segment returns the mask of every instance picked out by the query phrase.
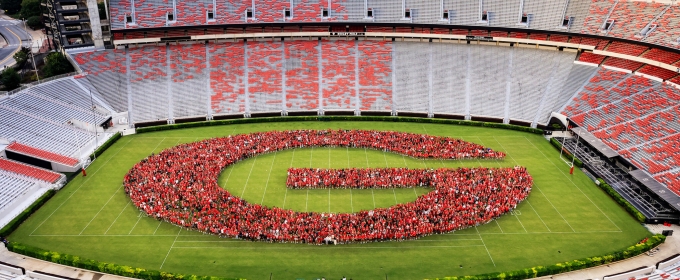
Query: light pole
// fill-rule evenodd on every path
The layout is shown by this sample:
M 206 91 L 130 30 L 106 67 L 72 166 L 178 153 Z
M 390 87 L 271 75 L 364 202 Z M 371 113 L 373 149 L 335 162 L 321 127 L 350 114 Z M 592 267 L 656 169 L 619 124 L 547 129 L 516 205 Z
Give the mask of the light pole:
M 33 65 L 37 80 L 38 84 L 40 81 L 39 76 L 35 62 L 35 58 L 33 54 L 33 50 L 32 37 L 31 38 L 31 46 L 30 51 L 32 63 Z M 26 26 L 26 22 L 24 18 L 22 18 L 23 25 L 25 33 L 30 35 L 27 31 Z M 40 45 L 38 45 L 38 52 L 40 49 Z
M 92 92 L 93 91 L 89 90 L 91 102 L 91 106 L 93 117 L 93 124 L 95 136 L 95 142 L 93 156 L 93 161 L 96 160 L 96 154 L 98 142 L 97 126 L 95 110 L 95 106 L 93 100 Z

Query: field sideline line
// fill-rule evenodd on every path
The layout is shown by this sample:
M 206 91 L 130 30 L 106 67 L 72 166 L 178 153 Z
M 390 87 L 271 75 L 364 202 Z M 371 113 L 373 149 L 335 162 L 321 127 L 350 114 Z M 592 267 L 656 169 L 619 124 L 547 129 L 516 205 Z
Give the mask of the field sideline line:
M 584 193 L 578 185 L 573 182 L 572 178 L 571 178 L 565 174 L 562 170 L 558 168 L 556 164 L 549 158 L 539 149 L 532 142 L 527 139 L 529 138 L 523 137 L 529 142 L 549 161 L 562 173 L 564 177 L 568 179 L 589 201 L 607 218 L 617 229 L 621 230 L 616 223 L 613 222 L 604 211 L 601 210 L 597 205 L 597 204 L 592 201 L 589 196 Z
M 569 227 L 571 228 L 573 232 L 577 232 L 575 230 L 564 217 L 545 194 L 542 191 L 538 186 L 538 184 L 534 183 L 536 189 L 537 189 L 556 211 Z M 505 152 L 507 153 L 507 149 L 497 140 L 496 140 Z M 507 154 L 515 163 L 519 165 L 519 164 L 511 155 Z M 525 138 L 526 140 L 530 142 L 526 137 Z
M 236 130 L 234 129 L 231 134 L 222 136 L 216 136 L 196 137 L 174 136 L 161 137 L 159 136 L 136 136 L 133 138 L 185 138 L 206 139 L 208 139 L 214 137 L 227 137 L 232 134 Z M 482 135 L 483 136 L 475 135 L 466 135 L 462 136 L 441 136 L 444 137 L 448 137 L 456 139 L 460 139 L 464 137 L 494 137 L 496 136 Z M 500 136 L 498 137 L 511 138 L 521 138 L 525 136 Z M 245 134 L 243 133 L 237 133 L 240 134 Z
M 79 234 L 82 234 L 85 230 L 92 222 L 101 212 L 115 196 L 122 188 L 123 190 L 123 186 L 119 187 L 116 190 L 107 201 L 100 209 L 95 215 L 86 225 L 81 231 Z
M 176 241 L 176 243 L 224 243 L 245 242 L 251 242 L 248 240 L 227 240 L 207 241 L 203 241 L 197 240 L 199 241 L 185 240 L 178 240 L 180 241 Z M 423 240 L 419 239 L 411 240 L 406 240 L 402 242 L 443 242 L 460 241 L 458 240 L 467 241 L 481 241 L 481 239 L 471 239 L 467 238 L 465 239 L 461 239 L 439 240 Z
M 167 259 L 167 258 L 169 255 L 174 246 L 174 245 L 177 240 L 177 239 L 180 235 L 182 228 L 180 228 L 174 240 L 165 257 L 159 269 L 162 269 L 163 266 Z
M 245 249 L 260 250 L 258 249 L 267 250 L 292 250 L 315 249 L 324 248 L 319 246 L 307 246 L 298 248 L 296 247 L 231 247 L 226 247 L 204 246 L 176 246 L 172 248 L 175 249 L 236 249 Z M 392 246 L 378 247 L 380 246 L 372 247 L 356 247 L 342 246 L 337 248 L 348 249 L 391 249 L 414 248 L 455 248 L 478 247 L 484 247 L 484 245 L 443 245 L 439 246 L 435 245 L 429 246 Z
M 31 235 L 39 228 L 48 220 L 49 220 L 54 213 L 58 210 L 79 190 L 80 190 L 83 185 L 87 182 L 103 167 L 112 159 L 116 157 L 117 154 L 131 142 L 134 138 L 130 138 L 130 140 L 126 143 L 114 154 L 104 163 L 96 170 L 91 174 L 91 177 L 89 177 L 79 185 L 77 189 L 65 200 L 42 222 L 29 234 L 29 236 Z
M 581 234 L 604 233 L 623 233 L 623 231 L 588 231 L 572 232 L 566 231 L 568 232 L 531 232 L 521 233 L 523 232 L 515 233 L 484 233 L 480 232 L 479 234 L 452 233 L 438 234 L 441 235 L 476 235 L 474 236 L 483 235 L 521 235 L 544 234 Z M 123 235 L 105 234 L 84 235 L 72 234 L 54 234 L 52 235 L 49 234 L 45 235 L 32 235 L 32 237 L 173 237 L 176 235 L 155 235 L 151 234 L 129 235 Z M 217 235 L 186 235 L 184 236 L 197 237 L 214 237 Z
M 517 220 L 524 230 L 524 232 L 528 232 L 527 230 L 517 216 L 518 215 L 514 215 Z M 485 143 L 484 145 L 484 140 L 481 140 L 483 139 L 478 137 L 480 136 L 475 136 L 479 141 L 485 148 L 489 148 Z M 504 233 L 500 223 L 499 224 L 498 219 L 493 219 L 496 223 L 497 226 L 498 224 L 498 229 L 502 230 L 501 231 L 501 233 Z M 503 167 L 499 161 L 498 163 L 498 159 L 494 159 L 499 168 L 503 168 Z M 481 165 L 481 162 L 480 163 Z
M 140 214 L 137 221 L 136 222 L 133 227 L 129 232 L 128 234 L 131 234 L 133 230 L 134 230 L 141 219 L 142 217 L 142 215 Z M 155 153 L 156 149 L 160 146 L 160 142 L 161 143 L 167 138 L 163 138 L 152 151 L 152 153 Z M 180 139 L 171 147 L 178 146 L 176 145 L 180 142 L 181 138 Z M 156 229 L 160 226 L 160 222 L 159 225 Z M 188 137 L 187 137 L 185 138 L 190 138 Z M 141 211 L 140 209 L 139 211 Z M 155 234 L 155 231 L 154 232 Z

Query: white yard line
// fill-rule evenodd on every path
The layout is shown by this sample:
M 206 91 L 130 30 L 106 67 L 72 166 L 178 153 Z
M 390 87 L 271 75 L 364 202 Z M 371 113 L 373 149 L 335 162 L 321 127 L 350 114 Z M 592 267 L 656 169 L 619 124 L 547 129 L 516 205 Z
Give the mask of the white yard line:
M 201 241 L 201 240 L 196 241 L 188 240 L 181 240 L 175 242 L 177 243 L 239 243 L 250 242 L 250 241 L 239 239 L 235 239 L 233 240 L 205 240 Z M 456 238 L 458 239 L 440 240 L 426 240 L 420 239 L 408 240 L 408 242 L 443 242 L 466 241 L 481 241 L 480 239 L 466 238 Z M 479 246 L 483 246 L 481 245 L 476 245 Z
M 152 235 L 155 235 L 157 231 L 160 227 L 160 226 L 163 222 L 164 221 L 159 221 L 159 223 L 157 227 L 153 233 Z
M 243 188 L 242 193 L 240 196 L 242 199 L 248 184 L 250 178 L 255 165 L 257 161 L 258 157 L 255 157 L 251 166 L 251 168 Z
M 285 205 L 286 201 L 287 193 L 288 188 L 286 186 L 284 194 L 283 204 L 281 208 L 284 209 L 285 209 Z M 289 168 L 293 167 L 292 166 L 293 160 L 294 162 L 295 149 L 293 149 L 293 153 L 291 159 L 291 161 L 289 165 Z
M 354 212 L 353 206 L 353 202 L 352 189 L 350 189 L 350 197 L 351 211 Z
M 501 233 L 505 233 L 504 232 L 501 227 L 497 220 L 498 219 L 494 219 L 494 220 L 496 223 L 498 227 L 501 231 Z
M 122 185 L 121 187 L 117 189 L 114 193 L 100 209 L 95 215 L 81 231 L 80 234 L 82 234 L 85 230 L 92 222 L 101 212 L 111 200 L 118 192 L 119 190 L 123 188 Z M 155 151 L 159 146 L 166 138 L 163 138 L 154 148 L 152 151 L 153 154 Z M 139 221 L 138 219 L 137 223 Z
M 261 201 L 261 205 L 263 204 L 264 198 L 266 194 L 266 192 L 273 168 L 274 163 L 276 159 L 277 153 L 276 151 L 274 154 L 274 157 L 272 163 L 270 167 L 270 169 L 263 194 Z
M 458 236 L 465 235 L 472 235 L 476 236 L 479 235 L 522 235 L 545 234 L 581 234 L 604 233 L 623 233 L 623 231 L 582 231 L 578 232 L 565 231 L 561 232 L 532 232 L 520 233 L 522 232 L 514 233 L 485 233 L 473 234 L 455 233 L 439 234 L 442 235 L 454 235 Z M 176 236 L 174 235 L 163 235 L 141 234 L 132 235 L 122 234 L 106 234 L 108 235 L 100 234 L 85 234 L 81 235 L 75 234 L 46 234 L 39 234 L 37 235 L 32 235 L 32 237 L 163 237 Z M 215 237 L 215 235 L 192 235 L 192 237 Z
M 169 255 L 174 246 L 175 243 L 180 234 L 182 229 L 180 228 L 173 242 L 164 259 L 159 269 L 162 269 L 163 266 L 167 259 L 167 258 Z
M 541 221 L 548 230 L 549 232 L 551 231 L 547 225 L 540 216 L 531 204 L 528 199 L 526 201 L 527 203 L 532 209 L 536 214 Z
M 542 191 L 534 181 L 534 186 L 543 196 L 555 210 L 565 222 L 572 230 L 573 232 L 577 232 L 574 229 L 554 205 Z M 507 153 L 507 149 L 505 149 L 503 145 L 494 136 L 495 141 L 498 142 L 501 147 L 504 151 L 515 163 L 515 164 L 519 165 L 519 163 L 511 156 Z M 525 138 L 527 141 L 529 140 Z
M 228 249 L 232 250 L 236 249 L 255 250 L 301 250 L 318 249 L 322 249 L 326 246 L 318 247 L 320 246 L 308 246 L 276 247 L 263 246 L 255 247 L 230 247 L 208 246 L 175 246 L 174 249 Z M 437 246 L 386 246 L 358 247 L 356 246 L 343 248 L 346 249 L 385 249 L 420 248 L 457 248 L 478 247 L 482 247 L 485 245 L 441 245 Z
M 352 190 L 350 187 L 350 197 L 351 211 L 354 212 L 353 203 L 353 199 Z M 351 166 L 350 162 L 350 158 L 349 154 L 348 147 L 346 147 L 347 161 L 347 167 L 350 168 Z
M 104 234 L 108 234 L 107 233 L 124 211 L 130 204 L 131 202 L 129 201 L 123 209 L 116 218 L 107 229 Z
M 484 247 L 486 250 L 494 266 L 495 267 L 496 267 L 495 263 L 489 251 L 487 246 L 486 246 L 484 241 L 483 240 L 483 239 L 476 226 L 474 227 L 478 234 L 477 234 L 482 242 Z
M 619 230 L 621 230 L 616 223 L 613 222 L 608 216 L 608 215 L 597 206 L 597 204 L 592 201 L 589 196 L 586 195 L 577 184 L 574 183 L 572 179 L 568 176 L 551 160 L 527 138 L 525 137 L 524 137 L 527 141 L 528 142 L 535 148 L 549 161 L 559 170 L 562 175 L 578 189 L 602 214 Z
M 520 219 L 519 219 L 517 214 L 512 215 L 515 216 L 520 224 L 526 233 L 527 232 L 528 232 L 524 226 Z
M 128 235 L 131 234 L 134 229 L 141 219 L 142 218 L 141 214 L 131 230 L 129 231 Z
M 81 231 L 79 234 L 82 234 L 85 230 L 92 222 L 101 212 L 115 196 L 123 187 L 122 186 L 116 189 L 116 190 L 110 197 L 107 201 L 100 209 L 95 215 L 86 225 Z
M 42 222 L 28 235 L 32 236 L 35 231 L 43 225 L 46 221 L 50 219 L 52 215 L 62 207 L 77 191 L 81 189 L 84 184 L 89 181 L 92 177 L 93 176 L 113 158 L 124 148 L 135 138 L 130 138 L 130 140 L 125 144 L 110 158 L 105 162 L 96 170 L 84 181 L 79 185 L 73 193 L 63 202 Z
M 404 155 L 402 153 L 402 158 L 407 169 L 408 168 L 409 168 L 406 160 Z M 416 200 L 418 197 L 418 193 L 417 195 L 416 187 L 411 188 L 413 189 Z

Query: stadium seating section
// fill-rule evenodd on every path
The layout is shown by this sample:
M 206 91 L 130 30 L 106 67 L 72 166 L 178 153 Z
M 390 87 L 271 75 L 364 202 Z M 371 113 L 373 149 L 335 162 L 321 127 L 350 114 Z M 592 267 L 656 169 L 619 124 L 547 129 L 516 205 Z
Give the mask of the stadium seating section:
M 111 6 L 112 30 L 123 30 L 177 26 L 185 27 L 252 23 L 317 22 L 381 22 L 402 23 L 406 21 L 417 24 L 446 24 L 475 26 L 481 23 L 480 10 L 491 13 L 484 26 L 516 28 L 520 26 L 531 29 L 555 31 L 565 31 L 577 34 L 603 35 L 622 39 L 647 42 L 668 47 L 676 48 L 680 32 L 679 5 L 673 4 L 629 0 L 625 1 L 606 0 L 602 1 L 573 0 L 562 3 L 548 3 L 541 1 L 526 1 L 509 3 L 497 0 L 484 2 L 471 0 L 455 1 L 447 0 L 435 5 L 426 1 L 388 1 L 368 2 L 360 0 L 335 0 L 331 1 L 313 0 L 286 1 L 282 0 L 267 1 L 261 0 L 202 0 L 189 3 L 185 1 L 113 0 Z M 398 27 L 396 32 L 449 34 L 449 31 L 424 28 Z M 543 40 L 549 35 L 511 32 L 510 37 Z M 143 38 L 144 32 L 120 34 L 115 39 Z M 183 36 L 185 32 L 167 31 L 155 35 L 148 32 L 147 36 Z M 392 32 L 392 28 L 370 27 L 366 32 Z M 490 36 L 488 31 L 472 30 L 471 35 Z M 450 18 L 443 18 L 442 9 L 450 11 Z M 247 32 L 266 32 L 268 31 L 259 27 Z M 567 41 L 566 37 L 554 36 L 554 41 Z M 303 31 L 328 31 L 328 28 L 316 29 L 311 28 Z M 573 18 L 569 25 L 564 25 L 564 17 Z M 518 17 L 517 12 L 521 9 L 526 18 Z M 372 17 L 367 16 L 366 7 L 372 10 Z M 657 26 L 650 32 L 641 32 L 652 26 Z M 412 11 L 409 18 L 405 16 L 405 9 Z M 504 36 L 494 30 L 492 36 Z M 202 31 L 191 31 L 192 36 Z
M 639 76 L 605 69 L 600 69 L 577 94 L 562 112 L 578 124 L 584 127 L 638 167 L 651 173 L 656 179 L 665 184 L 672 190 L 680 194 L 680 152 L 678 148 L 680 141 L 680 89 Z

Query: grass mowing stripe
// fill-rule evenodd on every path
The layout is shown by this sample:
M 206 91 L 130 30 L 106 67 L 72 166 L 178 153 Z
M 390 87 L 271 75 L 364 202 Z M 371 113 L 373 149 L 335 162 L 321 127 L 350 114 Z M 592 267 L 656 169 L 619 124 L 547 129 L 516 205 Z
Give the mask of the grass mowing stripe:
M 110 225 L 107 229 L 104 234 L 108 233 L 108 232 L 118 219 L 127 207 L 130 205 L 131 201 L 128 201 L 128 203 L 126 205 L 121 211 L 116 218 Z
M 299 248 L 289 247 L 230 247 L 208 246 L 176 246 L 172 249 L 233 249 L 242 249 L 265 250 L 301 250 L 318 249 L 317 246 L 307 246 Z M 436 245 L 432 246 L 424 245 L 417 246 L 370 246 L 362 247 L 357 246 L 342 248 L 346 250 L 357 249 L 397 249 L 420 248 L 455 248 L 478 247 L 485 247 L 485 245 Z
M 283 203 L 282 208 L 285 209 L 286 198 L 287 196 L 288 188 L 286 187 L 285 189 Z M 289 168 L 291 168 L 294 160 L 295 152 L 295 148 L 292 153 L 291 161 L 289 165 Z
M 29 236 L 30 232 L 74 191 L 82 181 L 74 181 L 40 209 L 10 236 L 15 241 L 50 250 L 92 259 L 105 259 L 118 264 L 150 269 L 162 269 L 172 273 L 195 274 L 253 279 L 265 279 L 272 272 L 277 279 L 292 279 L 341 278 L 340 273 L 355 279 L 379 279 L 381 270 L 389 273 L 390 280 L 429 279 L 521 269 L 529 266 L 546 265 L 610 252 L 648 237 L 649 233 L 578 171 L 572 179 L 622 230 L 617 232 L 597 210 L 589 205 L 571 184 L 562 180 L 557 170 L 532 148 L 525 147 L 527 138 L 558 166 L 557 152 L 540 137 L 513 131 L 452 125 L 367 122 L 290 122 L 193 128 L 128 136 L 133 140 L 80 190 L 34 233 L 54 236 Z M 191 135 L 180 142 L 223 137 L 230 131 L 240 134 L 261 130 L 328 129 L 351 129 L 386 130 L 421 133 L 425 131 L 440 135 L 466 139 L 500 148 L 493 136 L 510 152 L 506 161 L 480 161 L 483 167 L 512 167 L 517 161 L 531 170 L 540 188 L 570 223 L 574 230 L 570 229 L 554 208 L 537 192 L 528 200 L 521 217 L 501 217 L 496 221 L 503 229 L 487 224 L 447 234 L 428 236 L 408 241 L 342 245 L 328 247 L 297 244 L 272 244 L 226 239 L 191 231 L 176 232 L 177 228 L 149 217 L 141 219 L 131 234 L 127 235 L 139 218 L 135 211 L 123 210 L 127 202 L 120 191 L 82 234 L 78 233 L 122 180 L 124 173 L 160 140 L 167 137 L 161 146 L 178 140 L 172 136 Z M 284 192 L 285 208 L 303 211 L 308 202 L 308 211 L 327 211 L 327 191 L 310 191 L 306 201 L 306 192 L 285 189 L 285 161 L 289 159 L 294 167 L 308 167 L 310 148 L 279 152 L 268 182 L 266 177 L 253 175 L 269 173 L 270 166 L 260 160 L 252 167 L 253 159 L 237 162 L 222 174 L 220 183 L 232 194 L 241 194 L 248 174 L 252 174 L 244 196 L 258 204 L 265 197 L 264 203 L 281 206 L 279 195 Z M 480 167 L 479 161 L 422 160 L 371 149 L 364 150 L 347 147 L 344 155 L 331 147 L 330 167 L 335 168 L 397 167 L 422 168 Z M 372 190 L 330 191 L 330 210 L 337 212 L 367 210 L 373 208 L 373 198 L 378 208 L 395 204 L 394 195 L 401 204 L 414 199 L 429 189 L 415 188 L 411 190 Z M 328 167 L 328 150 L 311 156 L 313 167 Z M 128 141 L 122 140 L 104 154 L 94 170 Z M 83 200 L 93 200 L 97 204 L 74 217 L 72 210 L 78 210 Z M 478 245 L 474 247 L 440 248 L 421 246 Z M 179 247 L 233 247 L 220 250 L 198 248 L 185 250 Z M 372 247 L 400 247 L 376 249 L 347 249 L 353 246 Z M 165 246 L 169 246 L 164 263 L 161 257 Z M 116 217 L 115 222 L 107 233 L 102 235 Z M 294 153 L 298 158 L 282 159 Z M 336 261 L 339 254 L 344 256 L 342 262 Z M 223 240 L 234 242 L 201 242 Z M 266 188 L 266 194 L 256 193 Z M 139 136 L 153 136 L 155 140 Z M 201 241 L 197 243 L 179 241 Z
M 123 188 L 122 186 L 116 189 L 116 190 L 106 202 L 94 216 L 86 225 L 80 232 L 79 234 L 82 234 L 85 230 L 92 222 L 95 219 L 114 197 L 118 192 L 119 190 Z
M 276 160 L 277 152 L 275 152 L 274 155 L 274 159 L 272 160 L 272 164 L 271 164 L 267 180 L 265 184 L 265 187 L 260 204 L 263 204 L 264 198 L 266 194 L 267 186 L 268 188 L 269 181 L 271 177 L 271 172 L 272 172 L 275 160 Z
M 244 186 L 244 187 L 240 196 L 242 198 L 248 185 L 248 181 L 249 181 L 253 170 L 258 158 L 259 157 L 255 157 L 251 166 L 251 168 L 245 183 Z
M 534 186 L 543 196 L 553 208 L 565 222 L 570 228 L 572 231 L 576 232 L 574 228 L 571 225 L 564 217 L 561 213 L 554 205 L 550 200 L 542 191 L 534 181 Z M 499 144 L 509 157 L 510 156 L 513 161 L 518 165 L 520 164 L 512 157 L 512 156 L 507 153 L 507 149 L 497 140 L 495 136 L 494 137 Z M 530 142 L 529 140 L 525 137 L 526 140 Z M 534 147 L 538 149 L 535 145 Z M 556 164 L 555 167 L 557 168 Z
M 549 232 L 551 231 L 550 229 L 540 216 L 533 206 L 531 204 L 529 200 L 527 199 L 526 201 L 527 203 L 532 209 L 539 219 L 544 225 Z
M 175 243 L 181 232 L 182 228 L 180 228 L 175 238 L 166 255 L 159 269 L 159 270 L 162 269 L 170 253 L 173 248 Z
M 494 267 L 496 267 L 495 261 L 493 259 L 488 248 L 483 240 L 483 239 L 479 231 L 477 226 L 474 227 L 477 232 L 479 237 L 482 242 L 485 249 L 488 255 L 492 262 Z
M 110 158 L 91 174 L 91 176 L 81 183 L 76 190 L 72 192 L 70 196 L 65 199 L 46 219 L 35 228 L 29 235 L 31 235 L 39 228 L 48 220 L 49 220 L 56 211 L 62 206 L 87 182 L 104 166 L 112 159 L 126 146 L 131 142 L 133 138 L 132 138 L 126 143 Z
M 468 235 L 472 236 L 485 235 L 523 235 L 546 234 L 583 234 L 606 233 L 625 233 L 622 231 L 590 231 L 572 232 L 566 231 L 568 232 L 546 232 L 506 233 L 501 233 L 487 232 L 476 234 L 455 233 L 455 232 L 448 233 L 442 234 L 438 234 L 438 236 L 455 235 Z M 32 235 L 32 237 L 78 237 L 82 238 L 87 237 L 173 237 L 177 235 L 164 235 L 142 234 L 106 234 L 108 235 L 101 234 L 85 234 L 81 235 L 73 234 L 69 235 L 57 234 L 40 234 L 36 235 Z M 210 235 L 194 235 L 190 237 L 200 237 L 213 238 L 216 236 Z M 419 241 L 417 240 L 409 240 L 409 242 L 414 241 Z M 421 240 L 425 242 L 427 240 Z
M 571 184 L 575 186 L 593 205 L 596 208 L 618 229 L 621 230 L 616 223 L 613 222 L 606 213 L 599 208 L 592 200 L 589 196 L 585 194 L 581 188 L 573 182 L 573 179 L 566 175 L 562 170 L 558 168 L 558 169 L 563 176 L 568 179 Z M 557 165 L 549 158 L 528 139 L 529 138 L 523 137 L 535 148 L 550 162 L 557 168 Z

